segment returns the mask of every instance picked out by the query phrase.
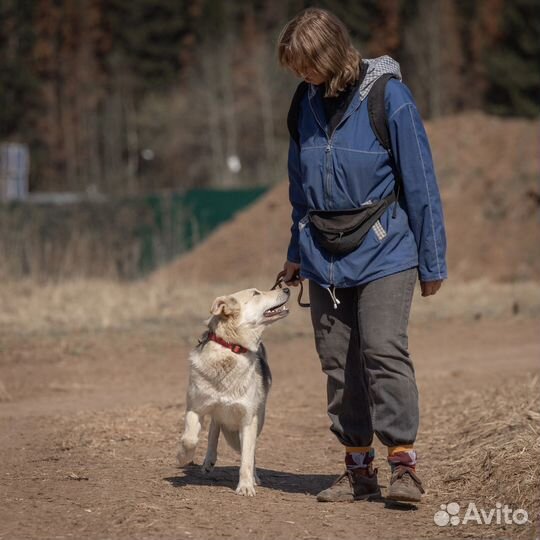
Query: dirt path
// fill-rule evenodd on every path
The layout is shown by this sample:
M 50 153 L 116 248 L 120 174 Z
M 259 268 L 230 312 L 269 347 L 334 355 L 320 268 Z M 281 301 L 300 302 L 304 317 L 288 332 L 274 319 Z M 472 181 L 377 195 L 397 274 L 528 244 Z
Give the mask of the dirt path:
M 176 468 L 174 457 L 183 412 L 186 383 L 186 355 L 190 345 L 173 325 L 145 327 L 128 330 L 55 335 L 0 335 L 0 376 L 13 400 L 0 404 L 0 539 L 69 538 L 243 538 L 247 537 L 304 539 L 365 538 L 501 537 L 516 533 L 532 539 L 534 525 L 444 528 L 434 525 L 433 515 L 448 500 L 438 464 L 446 446 L 454 443 L 444 423 L 466 393 L 488 391 L 540 373 L 539 320 L 515 319 L 508 321 L 481 321 L 470 323 L 440 321 L 411 329 L 410 341 L 420 386 L 422 423 L 417 447 L 422 459 L 419 471 L 429 489 L 422 506 L 393 508 L 381 503 L 317 504 L 313 496 L 339 473 L 343 454 L 329 431 L 324 402 L 325 385 L 309 334 L 285 338 L 276 327 L 268 332 L 266 341 L 274 378 L 265 428 L 258 443 L 257 460 L 262 483 L 254 499 L 235 496 L 239 459 L 222 443 L 216 472 L 208 479 L 195 468 L 183 470 Z M 383 485 L 389 479 L 382 450 L 377 459 Z M 196 458 L 200 463 L 204 448 L 199 447 Z M 464 500 L 476 494 L 463 493 Z

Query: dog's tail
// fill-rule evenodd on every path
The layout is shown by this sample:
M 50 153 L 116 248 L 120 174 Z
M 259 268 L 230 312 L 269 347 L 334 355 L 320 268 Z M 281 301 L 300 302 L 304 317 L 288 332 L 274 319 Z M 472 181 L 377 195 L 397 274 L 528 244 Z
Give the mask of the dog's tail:
M 236 451 L 240 453 L 241 451 L 239 431 L 231 431 L 221 425 L 221 430 L 226 440 L 231 447 Z

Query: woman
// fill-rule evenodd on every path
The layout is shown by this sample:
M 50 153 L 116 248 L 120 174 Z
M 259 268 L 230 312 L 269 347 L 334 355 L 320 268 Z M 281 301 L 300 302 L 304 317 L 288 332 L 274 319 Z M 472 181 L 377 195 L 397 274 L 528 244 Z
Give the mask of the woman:
M 285 25 L 279 39 L 278 52 L 280 63 L 309 84 L 299 99 L 297 116 L 298 143 L 291 137 L 288 161 L 292 215 L 291 239 L 284 268 L 286 284 L 297 285 L 301 279 L 309 279 L 311 314 L 317 351 L 327 377 L 328 409 L 332 430 L 345 448 L 345 471 L 332 486 L 318 494 L 318 501 L 348 501 L 380 496 L 372 444 L 374 433 L 388 449 L 388 459 L 392 472 L 387 499 L 419 502 L 424 489 L 416 472 L 417 457 L 414 448 L 419 419 L 417 386 L 408 348 L 407 326 L 414 288 L 418 275 L 423 296 L 435 295 L 447 275 L 445 258 L 446 244 L 442 208 L 427 137 L 411 93 L 402 82 L 398 64 L 387 56 L 365 61 L 353 46 L 343 22 L 327 11 L 310 7 Z M 359 245 L 346 254 L 335 254 L 322 247 L 320 237 L 307 211 L 358 209 L 394 194 L 396 198 L 373 225 Z M 390 151 L 384 149 L 371 128 L 368 110 L 368 95 L 376 79 L 387 73 L 393 74 L 384 87 L 384 105 L 391 146 Z

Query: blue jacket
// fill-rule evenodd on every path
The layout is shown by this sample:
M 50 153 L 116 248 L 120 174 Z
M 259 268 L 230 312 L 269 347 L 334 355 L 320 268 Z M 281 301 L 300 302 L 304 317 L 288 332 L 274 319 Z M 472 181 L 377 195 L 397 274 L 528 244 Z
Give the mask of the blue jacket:
M 344 256 L 332 256 L 319 247 L 313 239 L 307 215 L 309 209 L 335 210 L 360 207 L 364 203 L 384 198 L 394 190 L 395 180 L 392 157 L 380 144 L 370 126 L 366 97 L 372 83 L 384 72 L 392 72 L 400 78 L 398 64 L 388 57 L 365 61 L 368 65 L 367 73 L 358 91 L 331 137 L 326 134 L 322 86 L 310 85 L 299 106 L 298 128 L 301 148 L 291 139 L 288 158 L 289 190 L 292 213 L 291 239 L 287 255 L 288 260 L 301 264 L 300 276 L 313 280 L 324 287 L 353 287 L 416 266 L 422 282 L 447 278 L 447 270 L 445 258 L 446 246 L 443 212 L 429 145 L 423 124 L 410 91 L 400 80 L 390 79 L 386 85 L 385 102 L 393 156 L 404 180 L 396 216 L 392 218 L 393 204 L 383 215 L 356 250 Z

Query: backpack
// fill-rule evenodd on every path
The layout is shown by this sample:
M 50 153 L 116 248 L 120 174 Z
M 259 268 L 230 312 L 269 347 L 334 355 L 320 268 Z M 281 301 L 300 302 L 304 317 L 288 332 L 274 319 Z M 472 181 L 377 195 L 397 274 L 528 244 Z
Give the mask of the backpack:
M 399 197 L 402 180 L 392 154 L 390 137 L 386 115 L 385 104 L 385 88 L 388 80 L 396 76 L 392 74 L 388 73 L 379 77 L 373 84 L 368 95 L 368 114 L 371 127 L 376 137 L 385 150 L 388 151 L 394 164 L 394 169 L 396 176 L 396 203 Z M 308 89 L 308 83 L 302 81 L 298 86 L 293 96 L 287 118 L 287 125 L 291 137 L 300 148 L 300 143 L 298 127 L 299 107 L 301 100 Z M 395 219 L 397 209 L 397 205 L 395 203 L 392 215 Z

